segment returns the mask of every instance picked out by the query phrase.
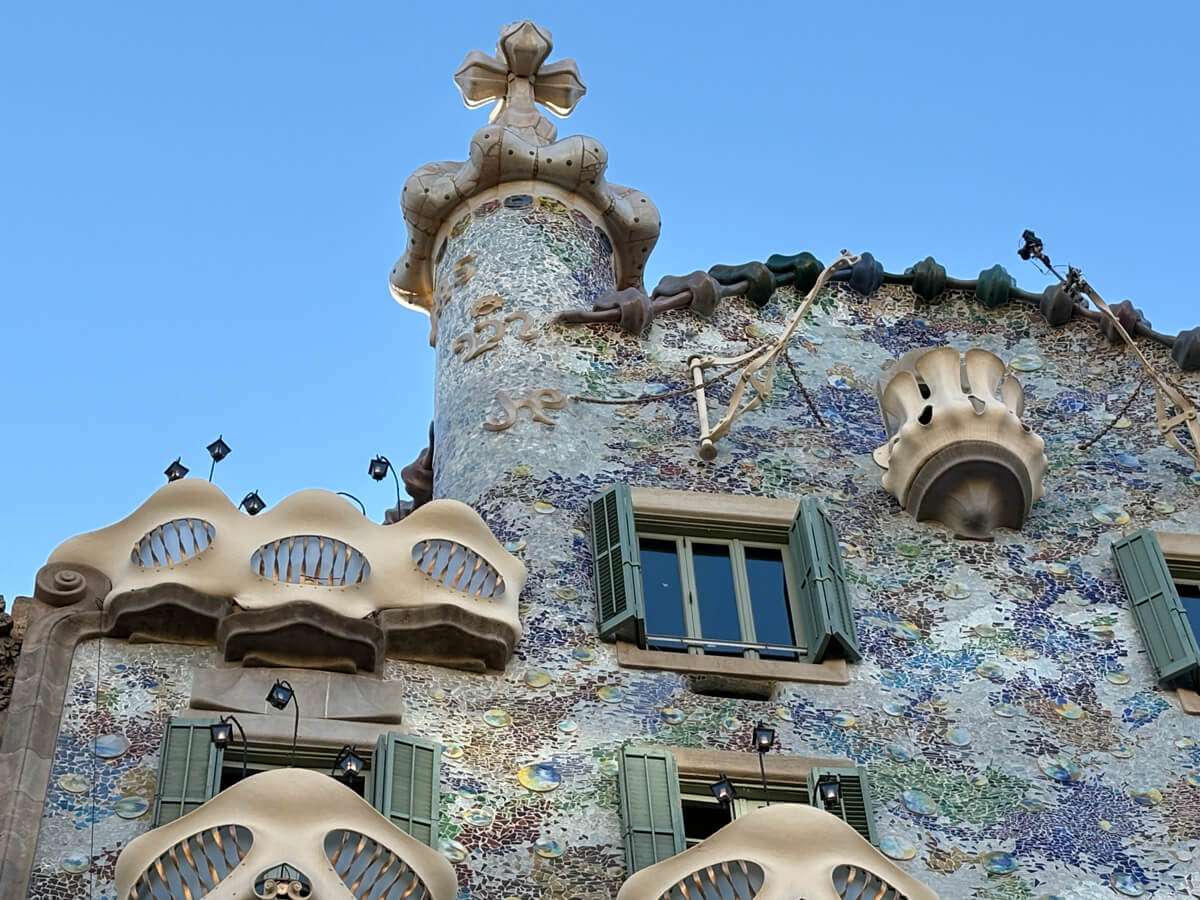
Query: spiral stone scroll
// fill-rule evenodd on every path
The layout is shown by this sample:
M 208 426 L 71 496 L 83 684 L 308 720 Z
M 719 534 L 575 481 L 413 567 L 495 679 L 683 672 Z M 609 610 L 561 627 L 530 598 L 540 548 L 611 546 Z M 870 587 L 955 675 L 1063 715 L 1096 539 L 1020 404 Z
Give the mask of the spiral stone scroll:
M 35 598 L 51 606 L 62 607 L 77 603 L 89 596 L 99 605 L 111 590 L 111 583 L 108 577 L 94 567 L 89 565 L 64 561 L 48 563 L 37 572 L 35 583 Z

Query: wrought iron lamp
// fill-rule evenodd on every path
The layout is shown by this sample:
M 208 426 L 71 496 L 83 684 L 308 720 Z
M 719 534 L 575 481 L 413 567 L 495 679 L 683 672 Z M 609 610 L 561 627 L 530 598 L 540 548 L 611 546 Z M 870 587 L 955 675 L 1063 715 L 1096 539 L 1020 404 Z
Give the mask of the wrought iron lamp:
M 215 441 L 209 444 L 206 448 L 212 459 L 210 470 L 209 481 L 212 481 L 216 463 L 224 459 L 232 450 L 224 440 L 220 434 Z
M 350 745 L 345 745 L 340 751 L 335 761 L 334 768 L 331 773 L 338 778 L 344 778 L 348 780 L 360 774 L 365 766 L 363 758 L 356 753 L 355 748 Z
M 189 469 L 181 463 L 181 459 L 177 458 L 163 471 L 167 478 L 168 482 L 173 482 L 181 479 L 187 475 Z
M 220 717 L 219 722 L 210 725 L 210 737 L 212 745 L 223 749 L 230 743 L 233 737 L 233 727 L 236 725 L 240 737 L 242 748 L 242 779 L 248 776 L 248 748 L 245 733 L 240 723 L 233 715 Z
M 760 720 L 755 727 L 753 732 L 754 746 L 759 756 L 763 793 L 765 805 L 769 806 L 770 802 L 765 771 L 765 754 L 771 750 L 775 740 L 775 731 Z
M 256 515 L 266 507 L 266 503 L 256 491 L 252 491 L 245 496 L 239 505 L 239 508 L 244 508 L 247 513 L 252 516 Z
M 390 471 L 395 482 L 398 509 L 401 501 L 400 483 L 394 467 L 386 457 L 382 455 L 377 455 L 369 463 L 368 473 L 373 480 L 380 481 L 385 478 Z
M 838 806 L 840 801 L 840 783 L 838 777 L 832 774 L 823 774 L 818 777 L 816 788 L 823 807 L 827 809 Z
M 289 703 L 293 704 L 295 718 L 290 766 L 295 767 L 296 748 L 298 733 L 299 707 L 295 692 L 290 683 L 285 680 L 276 680 L 265 699 L 272 706 L 281 711 L 286 708 Z
M 731 821 L 735 818 L 733 815 L 732 804 L 737 795 L 734 787 L 728 776 L 724 773 L 721 773 L 718 781 L 710 785 L 710 790 L 719 804 L 729 812 Z

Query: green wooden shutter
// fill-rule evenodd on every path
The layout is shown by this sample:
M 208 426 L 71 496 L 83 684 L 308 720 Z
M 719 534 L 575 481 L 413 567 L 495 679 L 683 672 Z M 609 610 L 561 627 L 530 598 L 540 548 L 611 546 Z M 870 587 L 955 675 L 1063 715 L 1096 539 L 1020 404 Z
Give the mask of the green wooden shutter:
M 822 662 L 826 657 L 839 656 L 854 661 L 861 659 L 847 585 L 843 569 L 837 534 L 831 521 L 815 498 L 807 497 L 801 500 L 798 512 L 789 529 L 789 549 L 795 574 L 800 581 L 798 598 L 810 662 Z
M 216 719 L 173 718 L 168 719 L 160 752 L 158 777 L 153 816 L 154 827 L 168 823 L 196 809 L 219 792 L 223 750 L 212 743 L 209 726 L 216 723 Z
M 874 821 L 874 807 L 866 772 L 863 767 L 838 767 L 830 768 L 814 767 L 809 774 L 809 788 L 810 804 L 838 816 L 872 844 L 876 844 L 876 835 Z M 840 793 L 838 808 L 826 808 L 822 802 L 817 787 L 817 779 L 823 774 L 832 774 L 838 778 Z
M 644 632 L 644 605 L 640 561 L 630 490 L 627 484 L 617 484 L 591 501 L 591 515 L 594 591 L 597 603 L 598 627 L 601 637 L 611 640 L 619 638 L 642 645 Z
M 682 811 L 677 770 L 674 758 L 667 750 L 622 747 L 618 778 L 620 808 L 628 875 L 682 852 L 685 848 Z
M 1128 594 L 1134 617 L 1147 651 L 1161 681 L 1200 687 L 1200 652 L 1157 538 L 1153 532 L 1143 529 L 1113 543 L 1112 552 L 1119 574 Z
M 372 766 L 372 801 L 376 809 L 413 837 L 430 846 L 436 846 L 438 838 L 438 822 L 440 802 L 440 766 L 441 744 L 389 731 L 378 739 Z

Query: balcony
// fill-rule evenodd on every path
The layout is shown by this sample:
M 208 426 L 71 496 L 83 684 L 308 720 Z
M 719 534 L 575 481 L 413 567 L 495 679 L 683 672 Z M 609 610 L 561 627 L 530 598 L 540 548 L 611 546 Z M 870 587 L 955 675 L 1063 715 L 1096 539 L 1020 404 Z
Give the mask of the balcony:
M 133 839 L 120 854 L 116 867 L 116 896 L 122 900 L 182 900 L 212 895 L 224 897 L 301 900 L 351 896 L 359 900 L 455 900 L 457 885 L 453 867 L 441 855 L 393 825 L 354 792 L 329 776 L 302 769 L 280 769 L 260 773 L 235 784 L 187 815 Z
M 617 900 L 795 900 L 801 891 L 805 900 L 939 900 L 937 895 L 891 862 L 841 819 L 814 807 L 796 804 L 778 804 L 755 810 L 739 818 L 694 847 L 640 871 L 629 878 L 618 893 Z
M 88 565 L 102 572 L 113 585 L 104 600 L 105 632 L 113 636 L 190 643 L 216 642 L 229 662 L 377 672 L 385 656 L 415 659 L 475 670 L 503 669 L 521 632 L 517 603 L 527 575 L 524 565 L 501 546 L 481 518 L 468 506 L 453 500 L 432 500 L 394 526 L 374 524 L 334 493 L 316 490 L 297 492 L 255 517 L 241 513 L 216 486 L 194 478 L 166 484 L 123 521 L 70 539 L 53 551 L 46 570 Z

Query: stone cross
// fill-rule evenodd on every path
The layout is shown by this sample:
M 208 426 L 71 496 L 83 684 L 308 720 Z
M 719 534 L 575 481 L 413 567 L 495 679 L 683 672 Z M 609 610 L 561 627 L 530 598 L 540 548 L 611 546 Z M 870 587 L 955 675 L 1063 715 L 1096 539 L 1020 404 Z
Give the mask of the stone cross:
M 540 103 L 560 117 L 568 116 L 586 91 L 574 61 L 569 59 L 543 65 L 553 46 L 550 32 L 527 20 L 501 27 L 496 53 L 493 57 L 477 50 L 470 51 L 453 76 L 468 107 L 475 108 L 497 100 L 489 120 L 539 146 L 544 146 L 556 140 L 557 129 L 534 105 Z

